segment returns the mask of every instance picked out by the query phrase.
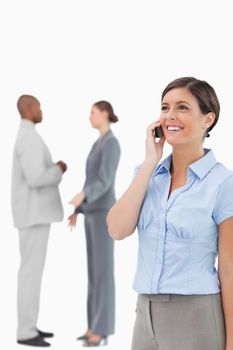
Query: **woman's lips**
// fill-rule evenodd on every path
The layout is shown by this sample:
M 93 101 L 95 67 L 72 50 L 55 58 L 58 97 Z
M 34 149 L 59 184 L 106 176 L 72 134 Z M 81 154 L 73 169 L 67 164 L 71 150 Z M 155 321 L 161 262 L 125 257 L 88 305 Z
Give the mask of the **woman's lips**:
M 185 128 L 179 126 L 171 125 L 169 125 L 165 128 L 167 128 L 168 133 L 173 133 L 171 134 L 176 133 L 181 131 Z

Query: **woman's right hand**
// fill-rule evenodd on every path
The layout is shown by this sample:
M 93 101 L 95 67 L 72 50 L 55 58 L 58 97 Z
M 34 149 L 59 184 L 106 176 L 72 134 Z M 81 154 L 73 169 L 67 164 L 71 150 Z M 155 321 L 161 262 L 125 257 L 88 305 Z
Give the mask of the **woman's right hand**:
M 159 162 L 162 157 L 163 151 L 163 147 L 165 142 L 165 138 L 164 136 L 158 139 L 160 140 L 158 141 L 155 140 L 155 129 L 160 126 L 160 122 L 158 121 L 154 122 L 147 127 L 146 136 L 146 156 L 145 160 L 150 162 L 156 166 Z
M 68 221 L 69 221 L 68 226 L 69 227 L 71 231 L 76 227 L 77 217 L 78 214 L 74 212 L 74 213 L 69 216 Z

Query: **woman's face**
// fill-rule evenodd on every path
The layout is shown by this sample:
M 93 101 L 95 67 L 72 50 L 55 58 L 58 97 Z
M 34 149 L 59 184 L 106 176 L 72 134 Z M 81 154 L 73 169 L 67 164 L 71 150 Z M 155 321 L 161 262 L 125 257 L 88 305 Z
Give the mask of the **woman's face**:
M 98 129 L 105 123 L 107 122 L 108 116 L 106 111 L 101 111 L 97 106 L 93 105 L 91 109 L 91 111 L 89 119 L 93 128 L 97 128 Z
M 174 88 L 167 93 L 164 97 L 161 106 L 161 111 L 160 120 L 164 133 L 167 142 L 173 146 L 185 144 L 195 142 L 203 142 L 203 138 L 207 129 L 211 126 L 215 118 L 214 113 L 203 114 L 200 109 L 196 98 L 185 88 Z

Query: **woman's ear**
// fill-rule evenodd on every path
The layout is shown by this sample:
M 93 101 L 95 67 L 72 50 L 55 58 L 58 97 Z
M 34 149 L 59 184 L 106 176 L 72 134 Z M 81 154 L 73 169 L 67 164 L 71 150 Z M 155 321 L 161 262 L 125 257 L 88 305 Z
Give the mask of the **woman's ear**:
M 205 124 L 206 129 L 209 129 L 214 122 L 216 117 L 214 112 L 209 112 L 207 115 L 206 113 Z
M 109 120 L 109 116 L 107 111 L 105 110 L 101 112 L 104 119 L 104 120 L 108 121 L 106 120 Z

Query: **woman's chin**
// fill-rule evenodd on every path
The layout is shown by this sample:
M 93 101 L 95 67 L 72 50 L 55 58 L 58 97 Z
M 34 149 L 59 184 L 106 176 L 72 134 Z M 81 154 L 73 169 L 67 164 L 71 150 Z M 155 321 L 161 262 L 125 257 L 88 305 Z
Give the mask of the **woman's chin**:
M 176 137 L 178 136 L 174 137 L 166 136 L 166 141 L 169 145 L 174 146 L 181 146 L 187 143 L 182 137 Z

